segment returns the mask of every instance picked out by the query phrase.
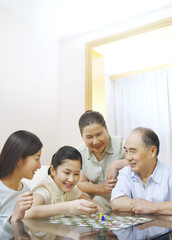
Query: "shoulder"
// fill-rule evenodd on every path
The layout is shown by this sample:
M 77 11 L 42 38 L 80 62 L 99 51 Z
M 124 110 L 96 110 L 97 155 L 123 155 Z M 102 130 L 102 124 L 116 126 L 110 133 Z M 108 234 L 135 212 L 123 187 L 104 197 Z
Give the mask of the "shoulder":
M 121 180 L 124 179 L 125 179 L 130 182 L 130 181 L 132 178 L 133 171 L 132 173 L 130 166 L 127 166 L 125 167 L 120 170 L 119 169 L 119 174 L 117 178 Z
M 110 137 L 112 144 L 115 143 L 121 144 L 127 140 L 124 138 L 125 137 L 112 135 Z
M 81 190 L 77 187 L 77 184 L 71 191 L 71 193 L 77 193 L 82 194 Z
M 69 194 L 69 200 L 74 200 L 80 198 L 80 197 L 82 194 L 82 193 L 76 185 L 68 194 Z
M 2 181 L 0 181 L 0 200 L 3 201 L 9 197 L 7 196 L 13 196 L 16 191 L 15 191 L 10 188 L 8 188 L 5 184 L 4 185 Z
M 54 182 L 50 176 L 48 176 L 43 180 L 42 180 L 36 184 L 36 186 L 31 190 L 35 193 L 41 193 L 41 192 L 43 193 L 48 191 L 49 193 L 50 191 L 53 187 Z
M 3 189 L 7 189 L 7 187 L 2 183 L 4 182 L 0 181 L 0 189 L 2 190 Z
M 85 151 L 87 148 L 85 144 L 86 143 L 83 143 L 81 144 L 76 148 L 81 152 Z
M 35 187 L 32 189 L 35 190 L 37 188 L 44 187 L 44 188 L 49 185 L 53 184 L 54 180 L 53 182 L 52 178 L 48 175 L 46 178 L 37 183 Z
M 168 172 L 171 176 L 172 174 L 172 165 L 169 164 L 164 162 L 160 162 L 158 159 L 158 165 L 157 163 L 158 169 L 158 171 L 162 171 L 162 175 L 165 171 L 167 175 Z
M 120 174 L 125 174 L 123 175 L 131 176 L 132 171 L 131 170 L 130 166 L 126 166 L 124 167 L 120 170 L 119 171 Z
M 86 145 L 87 144 L 83 143 L 77 147 L 78 151 L 81 153 L 83 160 L 83 161 L 89 157 L 89 150 Z
M 171 169 L 172 167 L 172 165 L 169 164 L 165 162 L 160 162 L 162 161 L 157 160 L 157 165 L 158 169 L 167 168 Z
M 111 149 L 111 151 L 115 154 L 115 158 L 118 159 L 124 159 L 125 157 L 125 153 L 124 148 L 126 140 L 126 139 L 121 136 L 117 136 L 111 135 L 110 138 L 109 145 L 109 149 Z
M 44 180 L 40 181 L 32 190 L 33 193 L 35 193 L 39 194 L 44 198 L 45 202 L 45 204 L 49 204 L 53 193 L 53 182 L 54 182 L 50 176 L 47 176 Z

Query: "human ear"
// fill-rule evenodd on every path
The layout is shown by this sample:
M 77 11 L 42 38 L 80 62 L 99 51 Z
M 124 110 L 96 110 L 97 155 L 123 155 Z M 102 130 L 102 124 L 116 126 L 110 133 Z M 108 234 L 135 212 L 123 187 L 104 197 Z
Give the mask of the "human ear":
M 23 162 L 23 158 L 20 158 L 17 163 L 16 166 L 20 168 L 22 166 Z
M 55 176 L 55 170 L 52 164 L 50 167 L 50 171 L 52 176 Z
M 151 147 L 151 151 L 152 157 L 155 157 L 157 154 L 157 147 L 155 145 Z
M 106 125 L 105 129 L 108 135 L 109 135 L 108 129 Z

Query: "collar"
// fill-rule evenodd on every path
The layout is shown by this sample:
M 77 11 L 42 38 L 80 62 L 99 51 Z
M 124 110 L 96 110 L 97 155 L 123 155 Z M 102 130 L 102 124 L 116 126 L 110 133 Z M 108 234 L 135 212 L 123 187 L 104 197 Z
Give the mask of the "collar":
M 106 153 L 113 154 L 114 152 L 114 148 L 113 150 L 111 138 L 109 135 L 109 139 L 105 149 L 102 155 L 106 152 Z M 88 150 L 88 159 L 91 159 L 93 155 L 93 153 L 89 148 Z
M 57 186 L 52 177 L 52 175 L 48 175 L 47 180 L 46 178 L 47 183 L 51 185 L 55 192 L 59 193 L 63 193 L 63 191 L 61 191 L 61 189 Z
M 150 176 L 153 180 L 159 184 L 162 182 L 163 170 L 163 169 L 160 162 L 159 162 L 157 158 L 157 163 L 155 168 L 151 176 Z
M 105 149 L 105 152 L 113 154 L 114 152 L 114 150 L 112 146 L 112 141 L 110 136 L 109 135 L 109 140 L 107 145 Z
M 157 163 L 153 172 L 149 177 L 148 180 L 151 179 L 155 182 L 159 184 L 161 184 L 162 180 L 162 176 L 163 172 L 162 172 L 163 170 L 161 166 L 161 164 L 158 160 L 157 158 Z M 136 172 L 131 171 L 131 177 L 134 178 L 140 178 L 139 174 Z

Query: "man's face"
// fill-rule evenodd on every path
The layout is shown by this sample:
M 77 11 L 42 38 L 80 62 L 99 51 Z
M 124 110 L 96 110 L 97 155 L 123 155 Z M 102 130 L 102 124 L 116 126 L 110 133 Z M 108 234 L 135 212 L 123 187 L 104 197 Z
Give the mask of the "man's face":
M 148 175 L 152 173 L 154 169 L 156 160 L 155 153 L 156 152 L 152 151 L 154 146 L 147 148 L 144 144 L 141 137 L 142 137 L 142 135 L 139 131 L 135 131 L 131 133 L 126 142 L 125 148 L 126 158 L 128 161 L 132 171 L 134 172 L 138 172 L 140 176 Z

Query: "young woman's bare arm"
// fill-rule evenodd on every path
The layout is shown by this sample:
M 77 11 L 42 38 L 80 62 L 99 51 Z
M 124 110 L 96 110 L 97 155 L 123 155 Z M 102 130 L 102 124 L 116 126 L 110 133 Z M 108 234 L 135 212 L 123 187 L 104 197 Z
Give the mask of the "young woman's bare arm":
M 45 201 L 42 195 L 38 194 L 39 193 L 34 193 L 33 196 L 33 204 L 31 208 L 25 213 L 25 218 L 43 218 L 50 217 L 62 214 L 76 214 L 74 215 L 81 214 L 89 214 L 96 213 L 98 210 L 97 205 L 94 203 L 90 201 L 84 199 L 80 199 L 71 201 L 58 203 L 45 205 Z

